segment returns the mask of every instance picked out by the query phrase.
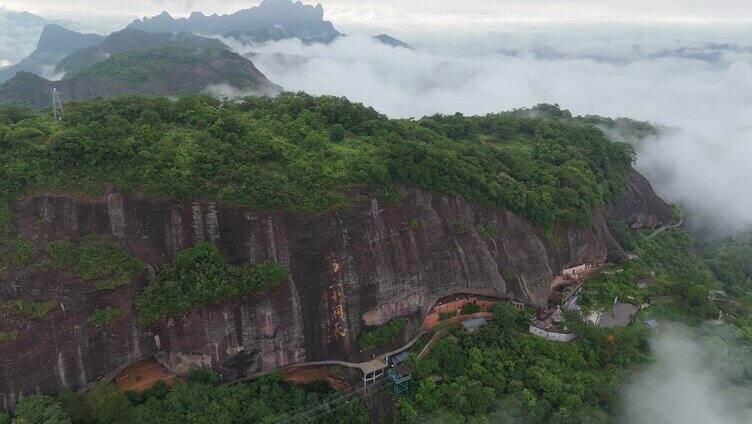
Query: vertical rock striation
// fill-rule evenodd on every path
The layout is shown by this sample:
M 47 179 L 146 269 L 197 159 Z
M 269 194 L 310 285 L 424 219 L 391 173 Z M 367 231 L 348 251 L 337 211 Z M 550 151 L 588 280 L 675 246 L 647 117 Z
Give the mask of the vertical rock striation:
M 147 277 L 135 284 L 112 291 L 98 291 L 69 272 L 41 270 L 40 266 L 4 272 L 0 286 L 0 299 L 53 299 L 61 305 L 44 319 L 16 319 L 2 323 L 2 329 L 19 328 L 20 339 L 0 345 L 0 406 L 10 408 L 23 394 L 81 387 L 129 363 L 156 355 L 163 364 L 182 374 L 193 366 L 209 364 L 229 379 L 298 362 L 329 359 L 356 360 L 363 358 L 356 341 L 364 327 L 380 325 L 399 315 L 408 318 L 407 338 L 416 332 L 424 315 L 439 298 L 458 293 L 473 293 L 508 298 L 545 308 L 552 279 L 565 268 L 624 256 L 606 226 L 606 217 L 623 220 L 633 227 L 661 225 L 668 217 L 668 206 L 656 196 L 639 174 L 633 173 L 629 191 L 613 206 L 595 210 L 592 229 L 561 225 L 547 238 L 531 223 L 511 213 L 471 204 L 456 196 L 435 195 L 409 188 L 397 204 L 384 204 L 365 190 L 352 190 L 348 207 L 320 215 L 254 211 L 202 201 L 184 202 L 111 192 L 102 198 L 85 198 L 63 194 L 36 194 L 13 205 L 18 232 L 41 247 L 52 240 L 66 238 L 74 241 L 91 234 L 111 237 L 152 269 L 159 269 L 182 249 L 204 239 L 215 243 L 230 262 L 237 264 L 275 260 L 288 270 L 287 280 L 273 290 L 190 311 L 147 328 L 139 325 L 131 304 Z M 128 312 L 116 322 L 97 328 L 87 323 L 92 311 L 109 305 Z M 480 229 L 491 227 L 499 230 L 492 235 Z

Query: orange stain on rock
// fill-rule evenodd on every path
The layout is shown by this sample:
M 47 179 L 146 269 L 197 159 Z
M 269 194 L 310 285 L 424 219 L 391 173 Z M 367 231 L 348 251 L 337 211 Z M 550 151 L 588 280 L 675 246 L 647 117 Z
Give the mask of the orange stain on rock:
M 174 383 L 176 376 L 171 373 L 154 359 L 146 359 L 130 365 L 121 371 L 116 377 L 116 383 L 119 390 L 126 391 L 142 392 L 151 388 L 160 380 L 164 381 L 169 387 Z

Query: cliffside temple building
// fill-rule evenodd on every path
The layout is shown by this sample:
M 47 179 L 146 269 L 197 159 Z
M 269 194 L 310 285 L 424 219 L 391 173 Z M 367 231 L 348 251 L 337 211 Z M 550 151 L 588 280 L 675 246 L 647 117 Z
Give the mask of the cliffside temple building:
M 598 263 L 588 263 L 569 268 L 563 270 L 561 274 L 555 277 L 552 283 L 549 299 L 549 309 L 540 312 L 532 318 L 529 328 L 531 334 L 558 342 L 570 342 L 578 336 L 565 326 L 564 321 L 563 310 L 570 310 L 577 309 L 585 279 L 597 271 L 604 262 Z
M 479 314 L 489 316 L 494 306 L 498 303 L 507 300 L 500 296 L 496 296 L 462 293 L 441 298 L 430 309 L 423 320 L 421 327 L 424 330 L 429 330 L 444 320 L 454 318 L 456 322 L 462 320 L 455 318 L 463 316 L 463 309 L 473 311 L 469 314 Z M 511 301 L 515 307 L 524 309 L 524 303 Z

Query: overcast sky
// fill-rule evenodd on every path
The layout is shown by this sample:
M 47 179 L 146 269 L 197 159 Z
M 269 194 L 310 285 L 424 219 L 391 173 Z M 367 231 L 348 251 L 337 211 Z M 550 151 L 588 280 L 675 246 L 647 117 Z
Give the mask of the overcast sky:
M 379 25 L 384 27 L 489 24 L 513 21 L 535 22 L 566 21 L 607 21 L 647 23 L 664 22 L 741 22 L 752 23 L 752 4 L 747 0 L 322 0 L 327 17 L 346 29 L 359 25 Z M 47 16 L 72 17 L 83 15 L 98 15 L 106 17 L 108 21 L 129 20 L 136 16 L 153 15 L 165 10 L 177 16 L 196 11 L 207 13 L 227 13 L 259 4 L 260 0 L 241 1 L 237 0 L 215 1 L 185 0 L 68 0 L 0 0 L 0 6 L 10 9 L 25 10 Z

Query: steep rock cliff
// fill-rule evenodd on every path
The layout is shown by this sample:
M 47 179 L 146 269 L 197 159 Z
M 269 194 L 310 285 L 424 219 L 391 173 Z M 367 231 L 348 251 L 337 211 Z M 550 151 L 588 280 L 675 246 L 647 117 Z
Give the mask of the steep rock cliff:
M 657 227 L 669 221 L 670 217 L 670 205 L 659 197 L 654 191 L 649 181 L 643 176 L 633 169 L 631 170 L 628 185 L 628 190 L 608 208 L 607 215 L 609 219 L 614 221 L 625 222 L 633 228 Z
M 182 249 L 202 239 L 214 242 L 232 264 L 275 260 L 288 270 L 288 278 L 276 289 L 226 302 L 218 306 L 200 308 L 148 328 L 138 325 L 131 304 L 147 277 L 135 284 L 112 291 L 97 291 L 68 272 L 42 270 L 41 266 L 6 270 L 0 285 L 0 299 L 53 299 L 61 305 L 43 319 L 19 319 L 2 323 L 1 329 L 19 328 L 20 338 L 0 345 L 0 405 L 8 409 L 20 396 L 34 392 L 55 392 L 65 387 L 79 388 L 127 364 L 159 354 L 179 370 L 181 361 L 210 364 L 229 379 L 297 362 L 330 359 L 360 360 L 366 356 L 357 347 L 357 337 L 365 327 L 379 325 L 398 315 L 411 320 L 404 337 L 412 337 L 429 308 L 441 297 L 462 292 L 506 297 L 544 308 L 552 279 L 564 268 L 587 263 L 600 263 L 625 256 L 606 226 L 606 216 L 623 218 L 630 226 L 660 225 L 668 214 L 668 207 L 635 172 L 626 194 L 611 207 L 595 210 L 592 229 L 561 225 L 545 238 L 533 224 L 511 213 L 470 204 L 458 196 L 437 195 L 409 188 L 397 204 L 384 204 L 365 189 L 352 189 L 348 208 L 320 215 L 260 212 L 202 201 L 184 202 L 111 192 L 98 199 L 55 193 L 39 193 L 13 204 L 13 213 L 20 235 L 42 247 L 55 238 L 77 240 L 92 233 L 112 238 L 155 271 Z M 87 322 L 95 308 L 117 306 L 128 312 L 115 322 L 97 329 Z

